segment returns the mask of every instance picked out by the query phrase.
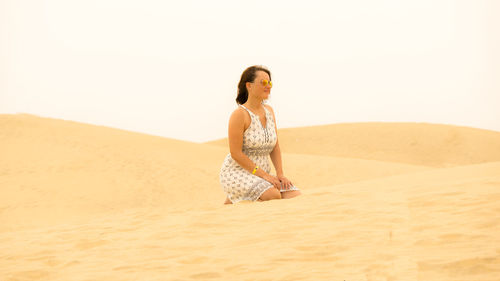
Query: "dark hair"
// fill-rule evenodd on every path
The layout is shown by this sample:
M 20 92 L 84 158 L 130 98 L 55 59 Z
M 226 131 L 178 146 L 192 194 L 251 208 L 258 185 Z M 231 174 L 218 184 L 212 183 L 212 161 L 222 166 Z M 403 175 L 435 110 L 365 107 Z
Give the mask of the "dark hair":
M 252 82 L 255 80 L 257 71 L 262 71 L 266 72 L 269 76 L 270 81 L 271 79 L 271 74 L 269 70 L 263 66 L 262 66 L 254 65 L 256 66 L 251 66 L 246 69 L 242 74 L 238 85 L 238 89 L 236 101 L 239 104 L 244 104 L 248 99 L 248 91 L 246 87 L 246 83 L 248 82 Z

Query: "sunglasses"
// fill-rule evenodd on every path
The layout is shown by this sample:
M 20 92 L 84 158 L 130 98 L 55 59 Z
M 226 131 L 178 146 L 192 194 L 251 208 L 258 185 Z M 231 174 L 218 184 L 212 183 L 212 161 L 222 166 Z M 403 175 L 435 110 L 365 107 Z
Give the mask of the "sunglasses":
M 261 83 L 264 87 L 268 85 L 271 87 L 273 86 L 273 85 L 272 81 L 271 81 L 264 79 L 260 81 L 262 82 Z

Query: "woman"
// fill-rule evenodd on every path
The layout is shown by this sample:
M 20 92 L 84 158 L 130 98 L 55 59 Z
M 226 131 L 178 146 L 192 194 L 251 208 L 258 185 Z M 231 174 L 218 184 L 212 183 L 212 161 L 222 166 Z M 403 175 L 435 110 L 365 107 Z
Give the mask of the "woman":
M 274 112 L 270 106 L 263 103 L 269 97 L 272 84 L 270 71 L 262 66 L 251 66 L 244 71 L 238 85 L 238 94 L 236 100 L 239 106 L 232 114 L 229 121 L 228 136 L 230 153 L 225 157 L 220 173 L 220 183 L 227 196 L 225 204 L 236 203 L 243 200 L 260 201 L 291 198 L 301 194 L 300 190 L 291 183 L 283 174 L 281 153 L 277 137 L 277 130 Z M 269 163 L 269 155 L 273 163 L 277 174 L 277 176 L 270 175 L 271 167 Z

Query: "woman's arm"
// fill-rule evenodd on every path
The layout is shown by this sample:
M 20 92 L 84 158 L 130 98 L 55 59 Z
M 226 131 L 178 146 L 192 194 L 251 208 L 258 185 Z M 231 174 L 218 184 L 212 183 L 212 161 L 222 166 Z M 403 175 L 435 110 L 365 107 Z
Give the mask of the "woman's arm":
M 284 176 L 282 165 L 282 161 L 281 152 L 278 138 L 275 147 L 271 153 L 270 156 L 275 167 L 276 173 L 277 173 L 277 177 L 280 182 L 280 185 L 284 187 L 286 189 L 290 188 L 292 185 L 291 181 Z M 273 118 L 275 122 L 275 126 L 276 134 L 278 133 L 276 122 L 276 120 L 274 112 L 271 106 L 267 106 L 271 111 L 273 115 Z
M 272 161 L 276 171 L 277 175 L 278 176 L 282 176 L 284 175 L 282 165 L 282 158 L 280 149 L 279 145 L 279 141 L 278 138 L 276 144 L 270 155 Z M 275 127 L 276 135 L 278 131 L 277 129 L 276 120 L 274 112 L 271 106 L 266 105 L 268 109 L 272 112 Z
M 271 153 L 270 156 L 276 171 L 278 177 L 284 175 L 282 167 L 282 162 L 281 153 L 279 145 L 279 144 L 278 140 L 274 149 Z

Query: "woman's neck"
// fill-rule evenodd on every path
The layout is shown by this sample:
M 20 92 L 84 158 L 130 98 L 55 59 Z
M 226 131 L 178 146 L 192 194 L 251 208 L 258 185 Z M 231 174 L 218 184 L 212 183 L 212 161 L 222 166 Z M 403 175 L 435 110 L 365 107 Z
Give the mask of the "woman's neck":
M 252 99 L 249 97 L 246 103 L 248 108 L 251 109 L 255 110 L 253 111 L 258 111 L 260 110 L 262 106 L 262 101 L 264 100 L 256 98 Z

